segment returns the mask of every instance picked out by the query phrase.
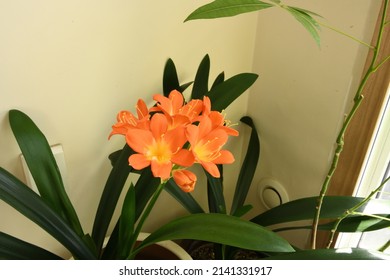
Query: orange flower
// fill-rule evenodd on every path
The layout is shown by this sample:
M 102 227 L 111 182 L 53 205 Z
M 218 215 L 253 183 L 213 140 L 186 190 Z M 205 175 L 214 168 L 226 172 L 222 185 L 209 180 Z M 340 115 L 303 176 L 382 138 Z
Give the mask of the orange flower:
M 180 188 L 182 191 L 187 192 L 191 192 L 194 190 L 197 179 L 196 175 L 192 172 L 184 169 L 179 169 L 181 170 L 176 170 L 172 172 L 173 174 L 173 178 L 176 183 Z
M 238 131 L 232 128 L 227 125 L 228 122 L 220 112 L 216 111 L 211 111 L 211 102 L 209 98 L 210 97 L 205 96 L 203 100 L 203 110 L 202 114 L 199 118 L 199 120 L 203 118 L 204 117 L 208 117 L 212 121 L 212 125 L 213 129 L 220 128 L 224 130 L 225 130 L 228 135 L 237 136 L 239 135 Z
M 147 128 L 149 119 L 149 114 L 148 109 L 145 103 L 142 99 L 139 99 L 136 106 L 137 114 L 138 118 L 134 116 L 131 112 L 125 110 L 121 111 L 117 114 L 117 123 L 112 126 L 112 131 L 109 136 L 109 139 L 112 135 L 117 134 L 126 135 L 128 129 L 137 127 L 138 128 Z
M 130 128 L 126 135 L 127 144 L 137 153 L 129 156 L 129 164 L 136 169 L 142 169 L 150 165 L 154 177 L 159 177 L 163 180 L 170 178 L 172 168 L 173 164 L 177 164 L 181 166 L 191 166 L 194 162 L 194 157 L 188 150 L 182 149 L 183 145 L 187 142 L 185 135 L 185 127 L 178 127 L 172 130 L 168 130 L 168 122 L 166 117 L 162 114 L 155 114 L 150 121 L 150 129 L 148 130 L 134 128 Z
M 156 106 L 150 109 L 151 112 L 163 112 L 168 118 L 170 130 L 171 129 L 181 125 L 186 125 L 191 123 L 198 117 L 202 110 L 203 106 L 202 100 L 195 99 L 191 101 L 184 105 L 184 98 L 182 94 L 176 90 L 170 92 L 168 97 L 158 94 L 154 95 L 153 99 L 157 102 Z
M 220 173 L 216 164 L 226 164 L 234 162 L 234 157 L 228 150 L 221 150 L 223 145 L 228 141 L 228 133 L 223 128 L 213 128 L 213 124 L 211 119 L 206 116 L 202 117 L 198 126 L 194 125 L 189 125 L 186 130 L 186 134 L 191 147 L 190 149 L 194 156 L 196 161 L 202 165 L 206 171 L 210 173 L 214 177 L 220 177 Z

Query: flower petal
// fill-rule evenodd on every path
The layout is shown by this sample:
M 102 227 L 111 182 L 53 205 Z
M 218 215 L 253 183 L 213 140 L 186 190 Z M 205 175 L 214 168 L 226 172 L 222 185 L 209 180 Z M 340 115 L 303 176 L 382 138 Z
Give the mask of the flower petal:
M 139 120 L 142 120 L 149 117 L 149 112 L 147 107 L 144 101 L 145 100 L 139 99 L 137 103 L 136 109 L 137 111 L 137 115 Z
M 220 156 L 218 156 L 214 161 L 213 159 L 213 163 L 218 164 L 230 164 L 234 162 L 235 160 L 233 155 L 230 151 L 226 150 L 221 150 L 220 152 Z
M 150 131 L 141 129 L 129 129 L 126 135 L 126 141 L 129 146 L 135 151 L 142 154 L 145 153 L 146 147 L 151 146 L 154 141 L 153 135 Z
M 183 95 L 178 91 L 176 90 L 172 90 L 169 95 L 169 99 L 171 100 L 172 108 L 172 114 L 176 114 L 183 105 L 184 101 Z
M 201 164 L 206 171 L 211 175 L 216 178 L 218 178 L 220 177 L 220 173 L 218 168 L 215 163 L 209 162 L 201 162 Z
M 184 149 L 180 149 L 174 156 L 173 154 L 172 161 L 173 163 L 181 166 L 188 167 L 194 164 L 195 160 L 193 153 L 188 150 Z
M 172 168 L 172 164 L 171 161 L 161 162 L 156 160 L 152 160 L 151 163 L 151 167 L 152 173 L 154 177 L 158 177 L 162 179 L 163 180 L 169 179 L 170 177 L 171 172 Z
M 140 170 L 150 165 L 150 162 L 144 155 L 140 154 L 134 154 L 129 157 L 129 163 L 134 169 L 139 170 Z
M 168 128 L 168 122 L 166 116 L 163 114 L 158 113 L 154 115 L 153 116 L 150 123 L 150 129 L 153 135 L 153 136 L 156 140 L 161 138 L 161 136 L 165 134 Z

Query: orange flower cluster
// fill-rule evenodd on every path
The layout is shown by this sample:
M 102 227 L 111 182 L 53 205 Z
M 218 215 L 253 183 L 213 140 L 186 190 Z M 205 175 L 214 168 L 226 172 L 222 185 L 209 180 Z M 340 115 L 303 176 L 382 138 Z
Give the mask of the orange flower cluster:
M 158 103 L 149 109 L 141 98 L 136 105 L 137 117 L 128 111 L 120 111 L 117 116 L 117 123 L 112 126 L 112 131 L 109 137 L 115 134 L 124 135 L 127 143 L 136 153 L 129 157 L 129 164 L 135 169 L 139 170 L 151 166 L 153 176 L 165 181 L 172 177 L 180 188 L 185 192 L 193 191 L 197 180 L 196 175 L 185 168 L 189 167 L 196 163 L 201 164 L 205 170 L 215 177 L 221 177 L 216 164 L 228 164 L 233 162 L 234 158 L 230 151 L 222 149 L 228 139 L 228 135 L 237 136 L 238 132 L 230 127 L 226 126 L 226 122 L 222 114 L 217 111 L 211 111 L 211 103 L 209 97 L 204 97 L 203 100 L 194 99 L 186 104 L 182 94 L 174 89 L 168 97 L 158 94 L 154 95 L 153 99 Z

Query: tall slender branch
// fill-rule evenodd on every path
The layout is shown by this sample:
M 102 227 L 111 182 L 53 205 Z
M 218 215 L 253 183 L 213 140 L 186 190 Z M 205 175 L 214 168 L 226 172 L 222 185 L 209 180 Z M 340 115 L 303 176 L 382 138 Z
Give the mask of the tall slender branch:
M 389 0 L 384 0 L 384 4 L 382 13 L 381 18 L 381 22 L 379 32 L 371 60 L 370 65 L 364 75 L 360 83 L 356 93 L 353 100 L 354 104 L 352 108 L 348 114 L 341 128 L 336 141 L 336 147 L 333 158 L 332 162 L 327 175 L 324 181 L 318 198 L 315 215 L 313 219 L 310 241 L 312 250 L 316 248 L 316 242 L 319 222 L 320 218 L 321 210 L 324 198 L 328 190 L 330 182 L 336 169 L 337 168 L 341 152 L 343 151 L 344 143 L 344 139 L 345 133 L 350 123 L 361 104 L 363 99 L 363 91 L 369 78 L 377 69 L 375 66 L 378 57 L 378 53 L 382 42 L 382 38 L 384 27 L 386 24 L 386 16 Z

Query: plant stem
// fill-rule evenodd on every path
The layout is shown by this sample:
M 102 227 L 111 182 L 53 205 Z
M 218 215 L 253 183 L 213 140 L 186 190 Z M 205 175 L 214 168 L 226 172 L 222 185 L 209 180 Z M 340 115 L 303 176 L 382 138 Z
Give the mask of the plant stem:
M 322 22 L 317 21 L 318 24 L 331 30 L 336 32 L 353 40 L 371 49 L 374 49 L 375 47 L 351 35 L 336 28 L 328 25 Z
M 318 227 L 322 205 L 330 183 L 338 164 L 340 156 L 344 146 L 344 139 L 345 133 L 350 123 L 358 109 L 364 97 L 362 93 L 369 78 L 377 69 L 375 66 L 381 44 L 383 31 L 384 29 L 387 9 L 389 0 L 384 0 L 384 4 L 383 9 L 380 28 L 375 47 L 373 50 L 373 54 L 370 65 L 364 75 L 360 83 L 357 91 L 355 95 L 353 100 L 354 104 L 352 108 L 347 116 L 339 133 L 336 142 L 337 146 L 335 150 L 332 162 L 327 175 L 322 186 L 317 202 L 315 215 L 313 219 L 310 241 L 312 250 L 316 248 L 316 243 Z M 334 235 L 333 231 L 331 235 Z
M 383 188 L 390 179 L 390 175 L 374 190 L 366 197 L 359 203 L 353 207 L 345 211 L 343 215 L 339 217 L 335 225 L 331 231 L 331 235 L 327 247 L 328 249 L 332 245 L 334 238 L 336 232 L 338 227 L 344 219 L 353 214 L 360 214 L 355 211 L 364 205 L 366 203 Z
M 389 248 L 390 246 L 390 240 L 388 240 L 382 247 L 378 249 L 378 251 L 383 252 Z
M 134 248 L 140 232 L 145 222 L 152 210 L 165 185 L 167 181 L 162 181 L 157 188 L 145 209 L 141 217 L 133 234 L 132 237 L 130 244 L 130 248 L 131 248 L 128 259 L 133 259 L 135 256 L 137 252 L 133 250 L 135 249 Z

